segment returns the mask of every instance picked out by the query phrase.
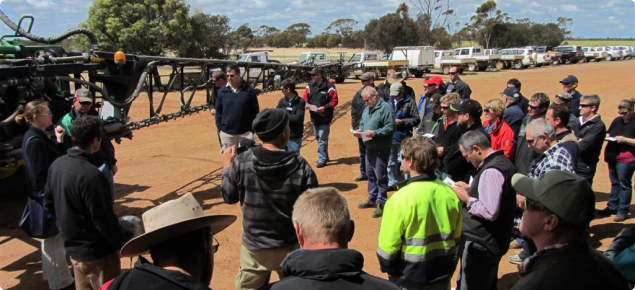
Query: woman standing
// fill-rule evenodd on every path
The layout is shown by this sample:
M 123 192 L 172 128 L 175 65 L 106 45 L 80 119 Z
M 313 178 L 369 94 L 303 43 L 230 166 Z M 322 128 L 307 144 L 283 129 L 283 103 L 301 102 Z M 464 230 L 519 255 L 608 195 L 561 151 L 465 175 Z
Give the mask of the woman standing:
M 612 122 L 607 131 L 608 136 L 613 138 L 607 138 L 609 141 L 605 149 L 605 154 L 604 159 L 608 164 L 611 187 L 611 194 L 606 208 L 598 211 L 598 214 L 605 215 L 616 214 L 614 222 L 621 222 L 625 220 L 628 215 L 629 206 L 631 202 L 632 192 L 632 179 L 635 168 L 635 122 L 633 122 L 635 115 L 634 111 L 635 103 L 635 99 L 624 99 L 618 105 L 618 112 L 619 116 Z
M 491 99 L 484 104 L 484 115 L 485 121 L 483 125 L 490 136 L 491 140 L 491 148 L 494 150 L 503 150 L 505 156 L 511 161 L 513 160 L 514 137 L 514 133 L 511 128 L 502 118 L 505 111 L 505 104 L 499 99 Z
M 49 167 L 60 155 L 60 150 L 63 146 L 64 130 L 58 125 L 55 130 L 56 142 L 51 139 L 45 129 L 53 125 L 52 120 L 53 116 L 46 101 L 41 100 L 28 102 L 23 113 L 16 118 L 17 123 L 28 123 L 30 128 L 25 134 L 22 146 L 22 153 L 24 157 L 27 181 L 28 198 L 33 199 L 40 203 L 42 202 L 41 197 L 47 180 Z M 41 247 L 42 255 L 43 278 L 47 281 L 50 289 L 63 289 L 73 285 L 74 280 L 68 266 L 63 240 L 59 233 L 54 236 L 42 239 Z

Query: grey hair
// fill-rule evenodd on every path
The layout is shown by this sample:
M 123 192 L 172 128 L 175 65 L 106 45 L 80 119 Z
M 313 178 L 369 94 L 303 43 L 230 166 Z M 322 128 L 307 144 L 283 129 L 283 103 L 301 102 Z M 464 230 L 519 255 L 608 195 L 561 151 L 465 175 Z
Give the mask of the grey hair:
M 547 120 L 543 118 L 537 118 L 529 123 L 527 127 L 527 130 L 531 129 L 532 135 L 533 138 L 537 138 L 545 133 L 550 140 L 556 140 L 556 134 L 555 130 Z
M 371 86 L 366 86 L 362 91 L 361 95 L 364 96 L 364 95 L 369 96 L 377 96 L 378 94 L 378 93 L 375 88 Z
M 315 242 L 328 243 L 338 242 L 340 243 L 348 241 L 350 226 L 350 214 L 346 200 L 342 194 L 334 187 L 323 187 L 307 190 L 299 197 L 294 205 L 292 217 L 293 222 L 297 222 L 307 239 Z
M 482 149 L 487 149 L 491 148 L 491 143 L 489 138 L 484 133 L 477 130 L 472 130 L 463 134 L 459 140 L 459 144 L 463 149 L 469 153 L 473 151 L 473 146 L 477 146 Z
M 588 95 L 583 95 L 581 98 L 581 100 L 585 100 L 587 101 L 589 105 L 591 105 L 595 106 L 597 110 L 599 110 L 600 104 L 601 101 L 599 96 L 596 94 L 590 94 Z

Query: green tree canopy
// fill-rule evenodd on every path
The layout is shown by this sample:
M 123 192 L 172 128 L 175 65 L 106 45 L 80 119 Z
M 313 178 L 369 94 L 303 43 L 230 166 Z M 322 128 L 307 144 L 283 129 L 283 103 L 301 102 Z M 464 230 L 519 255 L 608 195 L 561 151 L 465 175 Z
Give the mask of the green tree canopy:
M 371 48 L 380 49 L 386 53 L 390 53 L 395 46 L 416 45 L 419 43 L 419 38 L 417 32 L 417 26 L 414 20 L 408 15 L 408 6 L 404 3 L 402 3 L 395 13 L 389 13 L 378 19 L 373 19 L 364 27 L 364 33 L 367 40 L 367 43 Z

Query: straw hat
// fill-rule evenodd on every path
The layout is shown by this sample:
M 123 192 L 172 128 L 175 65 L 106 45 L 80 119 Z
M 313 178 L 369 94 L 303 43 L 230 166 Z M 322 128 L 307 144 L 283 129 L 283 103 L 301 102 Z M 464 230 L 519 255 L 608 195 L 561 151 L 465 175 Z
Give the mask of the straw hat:
M 187 193 L 180 198 L 166 202 L 145 212 L 142 216 L 143 222 L 146 232 L 126 243 L 121 250 L 121 255 L 125 257 L 130 257 L 140 255 L 148 252 L 151 247 L 175 237 L 185 234 L 189 232 L 207 227 L 211 227 L 211 235 L 215 234 L 221 231 L 230 225 L 236 220 L 236 216 L 230 215 L 205 215 L 200 205 L 192 195 L 191 193 Z

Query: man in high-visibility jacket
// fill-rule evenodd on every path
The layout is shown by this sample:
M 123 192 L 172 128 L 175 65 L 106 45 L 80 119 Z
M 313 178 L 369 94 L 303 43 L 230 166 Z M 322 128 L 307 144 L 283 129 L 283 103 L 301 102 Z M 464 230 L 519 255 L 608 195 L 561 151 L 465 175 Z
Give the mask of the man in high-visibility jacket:
M 434 172 L 440 164 L 435 142 L 428 138 L 417 135 L 404 140 L 401 146 L 404 171 L 412 177 L 405 181 L 386 203 L 379 235 L 379 245 L 377 253 L 382 272 L 388 273 L 390 280 L 404 289 L 449 289 L 451 279 L 455 266 L 453 259 L 461 238 L 462 226 L 462 216 L 459 200 L 450 187 L 436 178 Z

